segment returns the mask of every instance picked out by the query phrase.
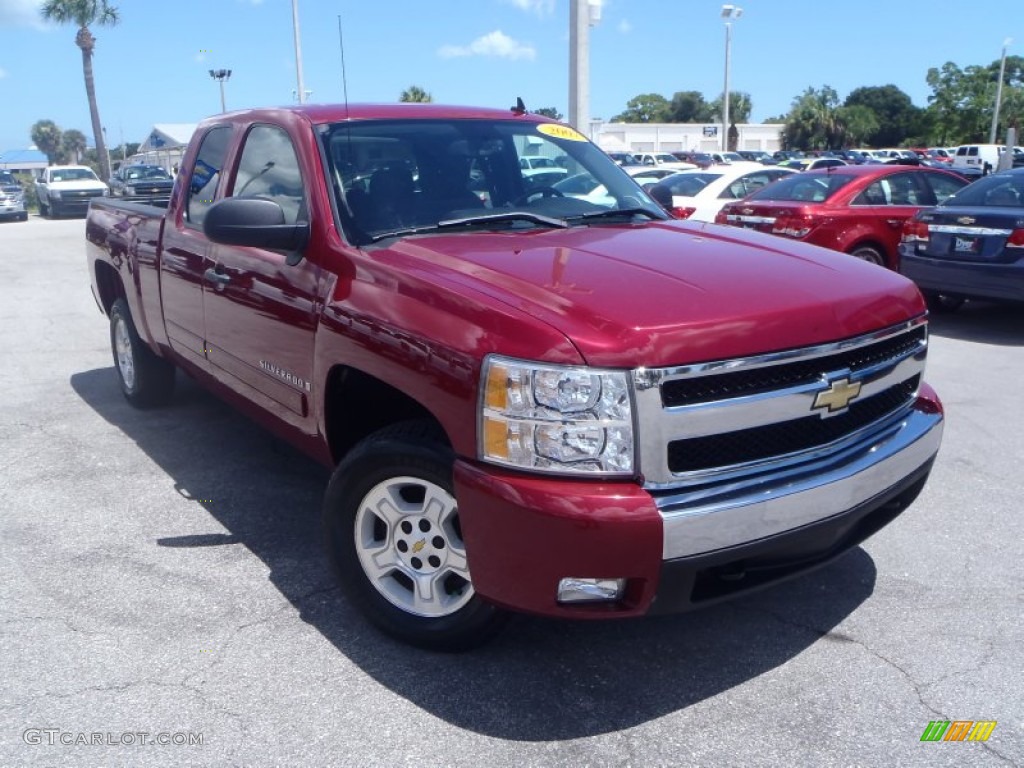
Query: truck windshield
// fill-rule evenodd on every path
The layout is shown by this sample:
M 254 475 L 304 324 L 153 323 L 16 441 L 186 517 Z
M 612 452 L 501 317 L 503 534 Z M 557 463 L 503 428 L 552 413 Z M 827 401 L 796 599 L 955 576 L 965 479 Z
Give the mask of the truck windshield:
M 668 218 L 661 207 L 607 155 L 574 130 L 563 125 L 520 120 L 430 119 L 370 121 L 327 125 L 320 129 L 328 170 L 346 234 L 359 245 L 398 234 L 472 230 L 472 222 L 489 229 L 534 228 L 573 223 L 616 222 L 616 218 L 584 218 L 586 213 L 642 210 L 647 218 Z M 438 225 L 456 220 L 468 226 L 457 229 Z M 560 183 L 572 178 L 573 184 Z

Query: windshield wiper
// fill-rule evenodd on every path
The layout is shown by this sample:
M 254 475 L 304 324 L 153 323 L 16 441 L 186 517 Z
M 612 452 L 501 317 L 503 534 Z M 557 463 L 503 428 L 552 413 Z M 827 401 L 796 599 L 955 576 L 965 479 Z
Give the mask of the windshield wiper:
M 523 221 L 548 226 L 554 228 L 566 228 L 570 226 L 565 220 L 531 212 L 520 211 L 475 215 L 440 221 L 437 225 L 437 229 L 455 228 L 465 226 L 486 225 L 492 223 Z
M 643 207 L 632 207 L 634 208 L 614 209 L 591 212 L 568 217 L 570 221 L 588 220 L 587 221 L 603 219 L 630 218 L 637 215 L 642 215 L 654 220 L 663 220 L 667 218 L 659 215 L 655 212 Z
M 424 233 L 438 230 L 438 225 L 426 225 L 428 226 L 407 227 L 374 234 L 370 238 L 370 242 L 377 242 L 385 239 Z

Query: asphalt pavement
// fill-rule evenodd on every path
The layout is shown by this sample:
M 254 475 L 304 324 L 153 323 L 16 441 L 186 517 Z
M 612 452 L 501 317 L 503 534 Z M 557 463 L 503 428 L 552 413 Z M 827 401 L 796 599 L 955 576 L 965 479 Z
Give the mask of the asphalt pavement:
M 1024 309 L 978 304 L 933 320 L 928 375 L 948 407 L 945 440 L 928 486 L 912 507 L 887 528 L 826 569 L 747 598 L 691 614 L 628 622 L 574 623 L 518 617 L 494 643 L 467 655 L 440 655 L 412 649 L 378 634 L 344 601 L 333 582 L 319 538 L 319 508 L 328 473 L 183 377 L 171 407 L 137 412 L 119 394 L 112 365 L 108 326 L 89 293 L 82 219 L 51 221 L 32 216 L 27 223 L 0 223 L 0 766 L 765 766 L 1024 766 L 1024 526 L 1024 412 L 1018 398 L 1024 378 Z M 934 721 L 997 721 L 987 742 L 923 742 L 922 733 Z

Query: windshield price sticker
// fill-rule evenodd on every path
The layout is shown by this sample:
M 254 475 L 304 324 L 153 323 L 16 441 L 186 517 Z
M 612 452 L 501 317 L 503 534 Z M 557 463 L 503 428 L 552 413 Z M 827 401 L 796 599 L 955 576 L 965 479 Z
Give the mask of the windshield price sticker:
M 542 124 L 537 127 L 538 132 L 550 136 L 554 138 L 575 141 L 588 141 L 584 136 L 572 128 L 568 126 L 557 124 Z

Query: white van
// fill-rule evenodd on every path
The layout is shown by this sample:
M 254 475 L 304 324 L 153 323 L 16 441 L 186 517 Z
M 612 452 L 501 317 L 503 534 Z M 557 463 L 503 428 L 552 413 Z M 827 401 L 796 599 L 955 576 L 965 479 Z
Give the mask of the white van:
M 958 145 L 952 164 L 953 168 L 964 168 L 973 169 L 983 173 L 995 171 L 998 165 L 1000 155 L 1006 149 L 1001 145 L 989 144 Z

